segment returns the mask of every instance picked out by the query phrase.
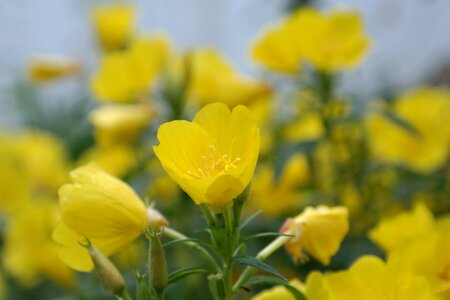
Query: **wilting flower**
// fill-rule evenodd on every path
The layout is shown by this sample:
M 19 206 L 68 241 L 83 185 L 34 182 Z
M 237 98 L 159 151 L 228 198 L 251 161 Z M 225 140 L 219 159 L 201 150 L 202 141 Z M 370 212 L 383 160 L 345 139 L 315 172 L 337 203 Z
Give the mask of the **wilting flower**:
M 101 5 L 93 8 L 92 13 L 92 18 L 100 44 L 104 50 L 114 50 L 119 49 L 125 46 L 129 40 L 133 31 L 135 15 L 135 11 L 134 7 L 120 3 L 114 3 L 116 4 Z
M 254 297 L 253 296 L 252 300 L 296 300 L 296 299 L 291 293 L 290 291 L 283 286 L 277 286 L 271 289 L 265 290 Z M 290 286 L 291 286 L 300 291 L 303 292 L 305 291 L 305 287 L 304 283 L 297 279 L 294 279 L 289 281 Z
M 133 40 L 129 48 L 123 51 L 116 51 L 105 54 L 101 62 L 100 68 L 92 78 L 91 85 L 94 95 L 100 100 L 120 102 L 131 102 L 146 96 L 154 79 L 159 75 L 168 60 L 169 54 L 169 44 L 166 38 L 162 36 L 144 37 Z
M 315 271 L 309 274 L 306 284 L 306 296 L 308 300 L 335 300 L 346 299 L 351 300 L 361 299 L 362 294 L 365 299 L 371 300 L 384 299 L 407 300 L 439 299 L 432 292 L 429 284 L 423 276 L 417 275 L 410 271 L 407 265 L 403 265 L 388 262 L 387 264 L 378 257 L 368 255 L 361 257 L 347 270 L 322 274 L 322 273 Z
M 349 228 L 348 215 L 348 210 L 344 207 L 334 207 L 330 208 L 326 206 L 320 206 L 316 208 L 308 207 L 300 214 L 295 218 L 287 220 L 281 229 L 281 233 L 287 233 L 295 235 L 285 245 L 286 250 L 296 259 L 301 261 L 306 259 L 304 251 L 325 265 L 328 265 L 332 256 L 336 253 Z
M 355 11 L 335 10 L 324 14 L 309 8 L 302 8 L 292 14 L 279 25 L 267 31 L 256 44 L 253 50 L 253 57 L 270 69 L 288 73 L 298 72 L 301 63 L 305 61 L 322 71 L 335 72 L 350 68 L 358 64 L 364 56 L 370 43 L 367 35 L 364 31 L 362 21 L 359 13 Z
M 15 213 L 10 218 L 5 229 L 5 246 L 3 253 L 3 265 L 6 271 L 15 278 L 22 284 L 26 286 L 33 286 L 37 284 L 45 277 L 49 278 L 55 282 L 64 286 L 70 286 L 73 282 L 73 275 L 69 268 L 59 259 L 57 251 L 58 247 L 51 239 L 51 233 L 53 228 L 58 221 L 57 205 L 43 198 L 33 202 L 28 202 L 24 205 Z
M 33 56 L 28 66 L 28 74 L 31 80 L 38 83 L 46 82 L 72 75 L 75 75 L 79 73 L 81 69 L 80 63 L 75 59 L 71 57 L 56 55 L 47 55 L 37 55 Z
M 301 205 L 301 197 L 298 189 L 309 180 L 309 168 L 307 159 L 304 155 L 296 154 L 287 161 L 279 178 L 275 178 L 274 167 L 270 165 L 263 165 L 257 172 L 254 178 L 249 199 L 251 205 L 257 209 L 261 209 L 266 215 L 275 216 Z
M 240 75 L 226 59 L 222 57 L 216 52 L 212 50 L 198 50 L 188 54 L 191 80 L 191 84 L 189 90 L 189 96 L 204 105 L 214 102 L 222 102 L 226 104 L 231 108 L 239 104 L 245 104 L 265 94 L 271 93 L 269 87 L 262 82 Z
M 94 126 L 96 139 L 99 144 L 103 146 L 109 146 L 117 144 L 126 144 L 132 142 L 138 135 L 149 123 L 154 113 L 151 107 L 144 105 L 128 105 L 111 105 L 101 106 L 90 113 L 90 120 Z
M 165 170 L 193 200 L 197 204 L 206 204 L 218 213 L 229 207 L 232 206 L 234 198 L 241 194 L 250 181 L 254 172 L 259 152 L 259 130 L 254 121 L 249 110 L 243 106 L 237 106 L 231 112 L 225 104 L 215 103 L 206 106 L 199 111 L 192 122 L 178 120 L 162 124 L 158 131 L 159 146 L 154 146 L 154 151 Z
M 60 252 L 61 259 L 73 269 L 81 271 L 90 271 L 93 266 L 86 249 L 79 244 L 88 240 L 106 255 L 110 255 L 131 242 L 143 233 L 148 224 L 147 212 L 144 204 L 127 184 L 117 179 L 91 164 L 77 169 L 71 172 L 71 176 L 73 183 L 64 185 L 59 192 L 60 198 L 61 222 L 55 229 L 53 233 L 54 240 L 61 245 Z
M 368 117 L 366 124 L 369 137 L 368 140 L 372 154 L 377 160 L 388 163 L 401 165 L 419 173 L 429 173 L 443 165 L 448 160 L 450 140 L 450 91 L 443 88 L 424 87 L 405 92 L 393 104 L 392 113 L 405 124 L 397 123 L 380 114 L 373 114 Z

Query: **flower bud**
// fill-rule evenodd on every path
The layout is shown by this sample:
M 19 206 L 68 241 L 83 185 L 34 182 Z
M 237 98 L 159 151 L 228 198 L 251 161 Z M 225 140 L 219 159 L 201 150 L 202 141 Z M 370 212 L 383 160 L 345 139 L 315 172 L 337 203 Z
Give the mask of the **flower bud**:
M 162 293 L 167 285 L 168 284 L 168 280 L 166 262 L 165 255 L 159 238 L 157 234 L 152 234 L 150 243 L 149 264 L 150 285 L 154 288 L 157 293 Z
M 125 288 L 125 282 L 121 274 L 111 261 L 102 253 L 96 248 L 92 245 L 90 243 L 87 247 L 90 256 L 100 277 L 100 278 L 105 289 L 115 295 L 123 295 Z

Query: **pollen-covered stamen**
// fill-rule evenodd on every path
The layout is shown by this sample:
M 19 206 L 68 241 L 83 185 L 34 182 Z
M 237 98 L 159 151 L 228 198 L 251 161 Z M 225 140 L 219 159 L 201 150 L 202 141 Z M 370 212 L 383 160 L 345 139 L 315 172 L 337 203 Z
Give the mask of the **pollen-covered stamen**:
M 209 146 L 209 155 L 201 155 L 201 165 L 196 171 L 196 172 L 189 170 L 186 173 L 194 178 L 198 179 L 202 178 L 209 177 L 229 172 L 231 169 L 236 168 L 242 158 L 239 157 L 232 159 L 231 155 L 227 154 L 228 153 L 221 154 L 212 143 Z M 235 139 L 233 139 L 230 149 L 230 153 L 232 153 L 234 145 Z

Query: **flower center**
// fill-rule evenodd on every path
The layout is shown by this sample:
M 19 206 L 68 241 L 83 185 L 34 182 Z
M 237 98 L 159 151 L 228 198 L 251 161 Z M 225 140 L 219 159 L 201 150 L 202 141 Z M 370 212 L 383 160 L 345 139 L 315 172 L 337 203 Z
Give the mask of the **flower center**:
M 201 165 L 196 171 L 188 170 L 187 173 L 195 179 L 205 178 L 221 174 L 226 174 L 232 169 L 236 168 L 241 160 L 240 156 L 234 159 L 226 153 L 222 154 L 217 150 L 215 146 L 211 144 L 209 147 L 209 155 L 201 155 Z M 234 142 L 236 140 L 233 140 L 230 151 L 232 153 Z

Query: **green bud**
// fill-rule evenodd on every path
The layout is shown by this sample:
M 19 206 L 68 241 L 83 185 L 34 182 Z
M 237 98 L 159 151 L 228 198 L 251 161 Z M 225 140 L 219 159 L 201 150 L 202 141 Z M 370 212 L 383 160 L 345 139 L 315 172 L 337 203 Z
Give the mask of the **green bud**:
M 99 250 L 90 244 L 86 247 L 102 282 L 104 288 L 110 292 L 114 295 L 118 296 L 122 296 L 125 291 L 125 282 L 122 275 L 110 260 Z
M 162 293 L 167 285 L 168 283 L 168 279 L 166 263 L 165 255 L 158 235 L 155 233 L 151 235 L 150 246 L 149 261 L 149 265 L 150 285 L 154 288 L 157 293 Z

